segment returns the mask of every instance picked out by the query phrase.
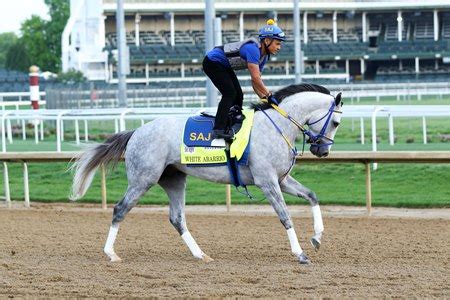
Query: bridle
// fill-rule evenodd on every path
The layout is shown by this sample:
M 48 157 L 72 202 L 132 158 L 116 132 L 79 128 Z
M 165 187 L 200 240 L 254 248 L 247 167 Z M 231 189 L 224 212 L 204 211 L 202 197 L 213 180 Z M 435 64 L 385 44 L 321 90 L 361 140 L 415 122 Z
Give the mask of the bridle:
M 342 111 L 336 110 L 336 99 L 341 96 L 340 92 L 334 99 L 331 105 L 326 114 L 317 120 L 313 122 L 308 122 L 304 125 L 310 126 L 315 124 L 321 121 L 326 118 L 326 120 L 320 131 L 317 135 L 312 132 L 290 116 L 287 112 L 280 108 L 277 104 L 271 103 L 270 105 L 279 113 L 290 121 L 299 128 L 303 135 L 303 144 L 302 155 L 304 152 L 305 144 L 307 143 L 315 146 L 320 147 L 328 146 L 334 144 L 334 139 L 326 136 L 325 133 L 329 125 L 333 113 L 342 113 Z M 295 155 L 298 153 L 296 147 L 292 145 L 292 144 L 280 129 L 264 110 L 260 109 L 269 119 L 278 131 L 282 136 Z M 326 143 L 321 143 L 322 138 L 329 141 Z M 267 99 L 262 99 L 262 101 L 268 103 Z M 305 139 L 307 135 L 308 139 Z
M 335 101 L 334 100 L 328 111 L 324 116 L 315 121 L 310 123 L 306 123 L 306 125 L 310 126 L 315 124 L 326 118 L 326 120 L 319 133 L 319 134 L 315 135 L 314 133 L 309 130 L 307 130 L 303 131 L 304 137 L 305 139 L 305 135 L 309 137 L 309 138 L 307 142 L 312 145 L 320 147 L 328 146 L 334 144 L 334 139 L 331 138 L 326 136 L 325 133 L 327 129 L 333 113 L 342 113 L 342 112 L 335 109 L 336 105 Z M 328 140 L 328 143 L 320 143 L 321 139 L 325 139 Z

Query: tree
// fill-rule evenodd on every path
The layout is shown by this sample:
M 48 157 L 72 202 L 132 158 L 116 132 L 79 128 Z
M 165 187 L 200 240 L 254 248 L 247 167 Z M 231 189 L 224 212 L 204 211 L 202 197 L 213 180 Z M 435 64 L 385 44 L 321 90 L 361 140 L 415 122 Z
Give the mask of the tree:
M 21 31 L 22 35 L 21 39 L 29 55 L 32 59 L 31 63 L 39 66 L 41 70 L 50 71 L 56 73 L 60 70 L 61 60 L 61 41 L 62 33 L 66 24 L 70 14 L 69 7 L 69 0 L 44 0 L 49 9 L 50 20 L 46 21 L 39 17 L 34 15 L 22 23 Z
M 81 71 L 77 71 L 73 69 L 70 69 L 70 70 L 64 73 L 62 73 L 62 72 L 58 74 L 57 81 L 63 83 L 67 83 L 71 84 L 78 83 L 82 83 L 86 81 L 86 79 Z
M 17 36 L 12 32 L 6 32 L 8 33 L 4 33 L 0 34 L 0 68 L 5 68 L 6 58 L 9 48 L 17 42 Z
M 70 0 L 45 0 L 45 4 L 49 7 L 49 13 L 51 20 L 47 22 L 46 27 L 46 40 L 52 54 L 56 58 L 55 69 L 50 71 L 56 72 L 61 69 L 61 46 L 62 34 L 68 20 L 70 16 Z
M 6 55 L 5 67 L 8 69 L 12 70 L 16 70 L 24 72 L 28 72 L 30 66 L 31 66 L 27 51 L 26 51 L 25 47 L 21 41 L 20 40 L 16 42 L 16 43 L 9 47 L 8 51 Z
M 21 43 L 24 45 L 29 58 L 31 59 L 31 63 L 38 66 L 42 70 L 48 70 L 52 71 L 56 69 L 57 60 L 52 54 L 48 45 L 46 37 L 47 34 L 46 29 L 46 21 L 37 16 L 34 15 L 30 18 L 23 22 L 21 28 L 22 36 L 20 39 Z

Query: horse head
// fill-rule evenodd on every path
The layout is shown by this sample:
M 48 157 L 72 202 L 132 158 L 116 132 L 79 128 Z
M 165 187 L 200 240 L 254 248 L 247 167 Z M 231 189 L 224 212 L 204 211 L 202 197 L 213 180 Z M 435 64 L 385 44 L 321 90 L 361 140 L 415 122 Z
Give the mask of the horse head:
M 341 120 L 343 102 L 341 100 L 341 92 L 329 102 L 328 108 L 324 108 L 316 110 L 312 113 L 306 123 L 309 129 L 304 132 L 308 138 L 306 142 L 310 145 L 310 152 L 318 157 L 325 157 L 329 154 L 332 144 L 334 144 L 334 138 Z

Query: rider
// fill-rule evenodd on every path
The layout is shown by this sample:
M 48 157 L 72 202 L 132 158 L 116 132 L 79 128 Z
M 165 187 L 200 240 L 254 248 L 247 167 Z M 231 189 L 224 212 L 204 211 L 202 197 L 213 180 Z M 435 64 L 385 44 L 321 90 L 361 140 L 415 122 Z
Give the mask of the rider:
M 272 54 L 277 54 L 281 48 L 282 41 L 285 41 L 285 34 L 276 24 L 273 19 L 269 19 L 266 25 L 259 30 L 259 40 L 253 37 L 239 42 L 229 43 L 214 48 L 207 53 L 203 61 L 203 70 L 223 96 L 219 104 L 215 120 L 215 125 L 213 129 L 213 138 L 217 138 L 232 139 L 233 134 L 226 131 L 228 115 L 230 108 L 236 105 L 241 109 L 243 104 L 243 95 L 242 90 L 234 70 L 248 69 L 251 76 L 252 86 L 255 93 L 261 98 L 273 103 L 277 104 L 276 100 L 260 78 L 265 64 Z

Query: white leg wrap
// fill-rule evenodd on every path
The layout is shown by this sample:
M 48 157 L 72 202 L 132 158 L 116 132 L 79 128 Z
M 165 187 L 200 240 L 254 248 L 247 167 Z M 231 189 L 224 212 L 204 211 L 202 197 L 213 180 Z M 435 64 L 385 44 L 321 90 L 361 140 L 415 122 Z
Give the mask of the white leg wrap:
M 202 259 L 204 254 L 192 236 L 189 231 L 187 231 L 182 235 L 181 236 L 193 255 L 193 256 L 197 258 Z
M 115 227 L 111 226 L 109 232 L 106 243 L 105 244 L 104 251 L 107 255 L 111 255 L 115 254 L 114 249 L 114 243 L 116 239 L 117 234 L 119 229 L 119 225 Z
M 320 234 L 324 231 L 324 227 L 322 219 L 322 215 L 321 212 L 320 207 L 318 204 L 312 207 L 312 211 L 314 222 L 314 230 L 316 235 Z
M 288 236 L 291 247 L 291 251 L 297 256 L 299 256 L 303 251 L 298 241 L 297 236 L 293 227 L 287 230 L 287 232 Z

